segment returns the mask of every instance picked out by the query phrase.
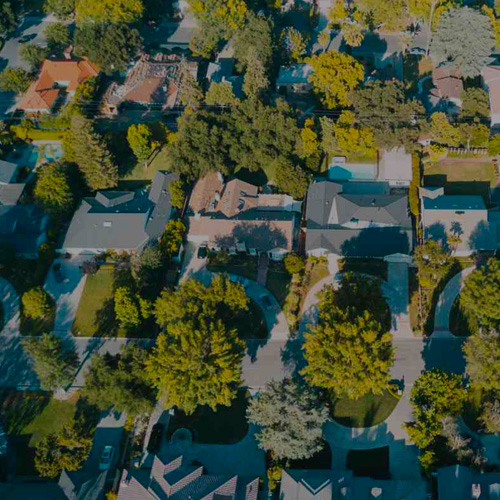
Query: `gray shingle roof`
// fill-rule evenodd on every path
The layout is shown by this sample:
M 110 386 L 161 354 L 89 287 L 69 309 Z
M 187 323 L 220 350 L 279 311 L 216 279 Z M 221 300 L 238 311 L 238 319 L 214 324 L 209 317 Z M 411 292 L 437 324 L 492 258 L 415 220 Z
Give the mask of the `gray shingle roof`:
M 14 182 L 18 168 L 17 164 L 1 160 L 0 159 L 0 183 L 4 183 L 8 184 Z
M 73 249 L 83 249 L 94 250 L 102 249 L 135 250 L 142 248 L 149 239 L 155 239 L 161 236 L 164 228 L 170 217 L 172 208 L 168 184 L 179 176 L 163 172 L 157 172 L 150 191 L 140 190 L 134 193 L 130 192 L 114 191 L 100 192 L 93 198 L 85 198 L 75 213 L 65 238 L 63 248 L 69 251 Z
M 26 185 L 19 183 L 14 184 L 0 184 L 0 205 L 9 206 L 16 205 L 22 194 Z

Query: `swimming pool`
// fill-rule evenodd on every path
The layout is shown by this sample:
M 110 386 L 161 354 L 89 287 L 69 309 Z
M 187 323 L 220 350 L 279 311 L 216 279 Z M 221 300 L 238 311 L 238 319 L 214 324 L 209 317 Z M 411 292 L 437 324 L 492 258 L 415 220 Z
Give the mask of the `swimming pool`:
M 58 160 L 63 156 L 63 152 L 62 145 L 59 143 L 52 143 L 54 144 L 49 144 L 45 145 L 44 152 L 44 157 L 46 161 L 50 162 Z
M 352 179 L 357 180 L 372 180 L 376 178 L 377 174 L 376 169 L 376 165 L 372 164 L 351 164 L 345 163 L 343 164 L 331 164 L 328 171 L 328 178 L 331 180 L 348 180 Z

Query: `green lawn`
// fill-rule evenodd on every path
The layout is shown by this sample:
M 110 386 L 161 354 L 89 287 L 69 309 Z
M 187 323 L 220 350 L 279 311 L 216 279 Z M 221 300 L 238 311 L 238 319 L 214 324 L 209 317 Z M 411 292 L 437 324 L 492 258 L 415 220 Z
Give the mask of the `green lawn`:
M 328 268 L 328 264 L 325 262 L 318 262 L 313 265 L 310 271 L 308 280 L 305 285 L 308 290 L 317 283 L 331 274 Z
M 34 467 L 34 447 L 39 440 L 51 433 L 58 431 L 70 423 L 76 411 L 77 400 L 59 401 L 52 399 L 50 393 L 39 391 L 24 391 L 6 390 L 0 396 L 0 419 L 6 431 L 9 435 L 9 444 L 11 451 L 11 461 L 9 466 L 14 473 L 21 475 L 33 475 L 37 473 Z
M 378 424 L 387 419 L 394 409 L 399 400 L 388 391 L 386 391 L 380 396 L 370 394 L 357 400 L 351 400 L 345 397 L 332 402 L 332 406 L 331 415 L 333 419 L 344 426 L 357 428 L 370 427 Z
M 154 154 L 153 159 L 146 169 L 143 163 L 136 162 L 135 159 L 129 159 L 129 165 L 128 170 L 124 171 L 122 169 L 122 175 L 120 175 L 120 181 L 148 181 L 153 179 L 156 173 L 161 170 L 166 170 L 167 164 L 167 155 L 166 148 L 165 148 Z
M 388 446 L 365 450 L 350 450 L 347 456 L 346 463 L 346 469 L 353 471 L 354 476 L 359 477 L 369 477 L 377 479 L 390 479 L 390 450 Z
M 137 337 L 151 337 L 155 333 L 154 319 L 149 320 L 134 330 L 126 330 L 120 327 L 115 318 L 113 297 L 114 289 L 118 282 L 125 285 L 129 277 L 128 271 L 122 273 L 112 268 L 102 267 L 93 275 L 88 275 L 72 328 L 72 333 L 76 336 L 111 336 L 136 338 Z
M 230 407 L 223 406 L 219 406 L 215 412 L 206 406 L 199 407 L 192 415 L 187 415 L 180 411 L 176 410 L 173 416 L 170 417 L 167 435 L 168 440 L 178 428 L 187 428 L 193 433 L 193 441 L 203 444 L 233 444 L 242 440 L 246 435 L 248 431 L 248 424 L 246 417 L 247 402 L 249 395 L 246 390 L 240 390 L 237 396 Z
M 339 270 L 345 272 L 355 272 L 365 274 L 369 274 L 380 278 L 385 281 L 387 280 L 387 264 L 383 259 L 355 258 L 346 258 L 339 260 Z
M 290 289 L 291 275 L 286 271 L 281 263 L 275 265 L 271 264 L 267 274 L 266 287 L 274 296 L 282 308 L 285 303 Z
M 467 393 L 467 398 L 462 415 L 462 417 L 467 426 L 473 431 L 477 432 L 479 431 L 483 431 L 483 424 L 479 421 L 479 417 L 481 413 L 483 398 L 482 392 L 481 390 L 470 387 Z
M 207 269 L 211 272 L 233 274 L 238 275 L 256 281 L 257 277 L 258 258 L 244 255 L 235 255 L 225 256 L 226 260 L 224 263 L 220 255 L 211 254 L 208 259 Z

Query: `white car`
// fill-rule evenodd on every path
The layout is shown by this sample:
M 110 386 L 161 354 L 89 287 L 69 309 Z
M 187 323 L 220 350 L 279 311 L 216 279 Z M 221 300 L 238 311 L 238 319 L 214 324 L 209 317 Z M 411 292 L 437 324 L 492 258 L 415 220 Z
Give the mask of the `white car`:
M 105 446 L 99 462 L 99 470 L 103 471 L 109 469 L 111 465 L 113 459 L 114 453 L 114 447 L 112 446 Z

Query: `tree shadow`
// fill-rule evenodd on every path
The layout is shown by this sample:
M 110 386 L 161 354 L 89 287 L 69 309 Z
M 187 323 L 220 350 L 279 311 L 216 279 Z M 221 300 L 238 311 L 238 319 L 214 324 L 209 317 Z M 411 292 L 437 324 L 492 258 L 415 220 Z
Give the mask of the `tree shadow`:
M 496 248 L 496 231 L 489 225 L 487 221 L 480 221 L 476 226 L 471 232 L 468 241 L 469 248 L 473 250 L 492 250 Z
M 93 434 L 100 420 L 102 412 L 94 405 L 90 404 L 85 397 L 80 397 L 77 402 L 74 418 L 75 424 L 75 429 L 80 435 L 87 436 Z
M 401 227 L 382 227 L 380 228 L 371 228 L 363 229 L 354 237 L 344 240 L 340 245 L 340 252 L 343 257 L 382 257 L 396 253 L 409 254 L 411 249 L 411 229 L 403 231 Z M 342 229 L 338 231 L 342 234 Z
M 105 301 L 100 309 L 96 312 L 95 319 L 96 332 L 95 335 L 104 335 L 107 337 L 116 337 L 118 333 L 119 326 L 115 316 L 114 305 L 114 300 L 111 298 Z
M 454 374 L 460 374 L 464 373 L 465 367 L 465 360 L 462 348 L 466 337 L 444 338 L 430 338 L 425 339 L 422 354 L 422 358 L 425 365 L 425 370 L 438 369 Z
M 307 365 L 304 355 L 303 345 L 305 340 L 302 332 L 298 332 L 290 335 L 281 351 L 281 359 L 284 366 L 293 379 L 302 379 L 300 372 Z
M 372 403 L 371 403 L 364 417 L 363 422 L 363 427 L 371 427 L 373 424 L 378 411 L 380 409 L 381 403 L 378 403 L 374 402 Z
M 52 395 L 48 392 L 36 391 L 30 392 L 10 390 L 5 390 L 0 397 L 1 405 L 0 409 L 2 424 L 8 434 L 17 435 L 40 414 L 41 414 L 50 401 Z

